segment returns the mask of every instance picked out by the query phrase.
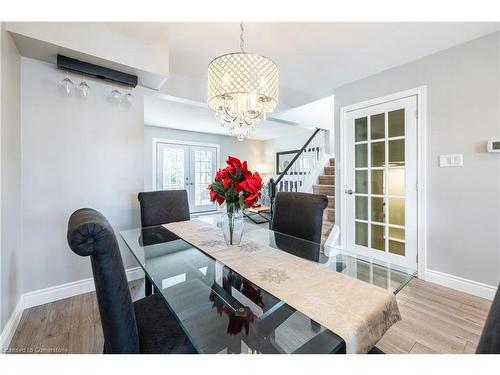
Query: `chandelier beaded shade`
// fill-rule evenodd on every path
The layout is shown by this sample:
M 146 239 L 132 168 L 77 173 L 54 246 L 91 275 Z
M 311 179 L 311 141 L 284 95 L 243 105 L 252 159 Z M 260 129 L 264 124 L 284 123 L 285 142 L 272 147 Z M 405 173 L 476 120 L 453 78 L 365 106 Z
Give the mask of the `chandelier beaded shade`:
M 274 111 L 278 102 L 279 90 L 279 75 L 277 65 L 267 57 L 251 53 L 244 52 L 243 27 L 240 23 L 241 30 L 240 43 L 241 51 L 220 56 L 210 62 L 208 69 L 208 104 L 215 112 L 217 117 L 220 121 L 221 126 L 227 126 L 230 135 L 234 135 L 241 141 L 252 134 L 256 123 L 265 119 L 268 114 Z

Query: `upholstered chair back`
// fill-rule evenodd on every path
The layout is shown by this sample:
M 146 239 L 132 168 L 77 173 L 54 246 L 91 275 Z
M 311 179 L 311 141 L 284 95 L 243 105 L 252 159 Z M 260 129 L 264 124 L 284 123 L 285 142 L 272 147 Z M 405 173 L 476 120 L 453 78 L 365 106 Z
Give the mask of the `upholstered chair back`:
M 102 214 L 92 208 L 83 208 L 74 212 L 69 219 L 67 235 L 68 244 L 75 254 L 90 258 L 105 343 L 105 353 L 139 353 L 139 338 L 133 305 L 128 285 L 125 271 L 116 237 L 110 224 Z
M 323 219 L 323 212 L 329 202 L 326 196 L 322 195 L 294 192 L 278 192 L 275 199 L 271 229 L 275 231 L 283 233 L 310 241 L 317 243 L 321 243 L 321 238 Z
M 139 193 L 138 198 L 141 209 L 141 221 L 142 227 L 154 226 L 174 222 L 190 220 L 188 200 L 186 190 L 168 190 L 164 191 L 144 192 Z

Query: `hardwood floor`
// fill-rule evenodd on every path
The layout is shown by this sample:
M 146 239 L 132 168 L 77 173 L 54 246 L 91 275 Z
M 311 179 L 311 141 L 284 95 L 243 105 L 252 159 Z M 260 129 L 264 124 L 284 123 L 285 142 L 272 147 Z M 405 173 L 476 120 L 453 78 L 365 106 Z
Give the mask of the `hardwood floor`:
M 414 279 L 396 296 L 403 320 L 392 326 L 377 346 L 386 353 L 474 353 L 491 303 L 486 300 L 420 280 Z M 96 298 L 94 292 L 81 295 L 29 309 L 24 312 L 20 323 L 9 348 L 10 353 L 102 353 L 103 340 Z M 133 299 L 143 297 L 142 280 L 130 283 Z

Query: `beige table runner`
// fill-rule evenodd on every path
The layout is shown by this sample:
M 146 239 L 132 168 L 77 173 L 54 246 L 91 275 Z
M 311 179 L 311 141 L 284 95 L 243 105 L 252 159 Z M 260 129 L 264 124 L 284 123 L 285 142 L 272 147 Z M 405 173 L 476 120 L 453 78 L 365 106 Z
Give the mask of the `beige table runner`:
M 329 270 L 312 262 L 273 248 L 249 241 L 243 240 L 239 246 L 227 246 L 221 229 L 214 226 L 195 219 L 195 220 L 165 224 L 166 228 L 202 250 L 244 277 L 343 338 L 346 343 L 347 353 L 366 353 L 379 341 L 392 324 L 401 319 L 395 296 L 392 292 L 334 271 Z

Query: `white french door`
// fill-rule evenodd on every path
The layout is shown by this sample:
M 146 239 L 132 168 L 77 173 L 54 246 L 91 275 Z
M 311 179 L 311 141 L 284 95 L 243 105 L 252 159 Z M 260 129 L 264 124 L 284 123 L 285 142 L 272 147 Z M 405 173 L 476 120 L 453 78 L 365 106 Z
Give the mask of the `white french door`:
M 208 186 L 214 179 L 217 166 L 217 147 L 191 144 L 183 144 L 163 142 L 156 142 L 156 190 L 178 190 L 183 189 L 187 190 L 190 212 L 194 213 L 213 210 L 217 207 L 210 201 Z
M 347 112 L 345 118 L 345 185 L 344 197 L 346 238 L 346 249 L 358 254 L 416 270 L 417 264 L 417 125 L 416 117 L 417 96 L 412 96 Z

